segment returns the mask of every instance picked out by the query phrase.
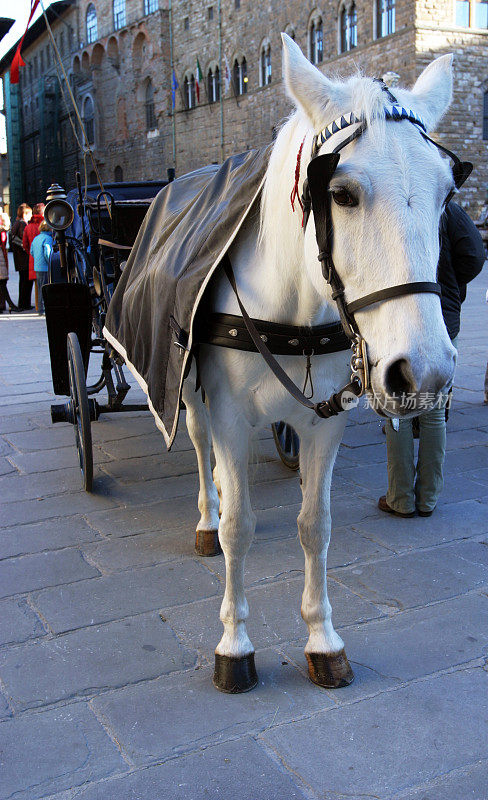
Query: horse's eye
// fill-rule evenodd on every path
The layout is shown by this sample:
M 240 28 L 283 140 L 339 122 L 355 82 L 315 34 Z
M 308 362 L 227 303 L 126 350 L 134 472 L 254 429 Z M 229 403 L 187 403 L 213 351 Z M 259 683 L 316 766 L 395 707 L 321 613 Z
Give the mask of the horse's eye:
M 335 203 L 340 206 L 348 206 L 350 207 L 359 205 L 357 198 L 346 189 L 342 187 L 332 190 L 332 196 Z

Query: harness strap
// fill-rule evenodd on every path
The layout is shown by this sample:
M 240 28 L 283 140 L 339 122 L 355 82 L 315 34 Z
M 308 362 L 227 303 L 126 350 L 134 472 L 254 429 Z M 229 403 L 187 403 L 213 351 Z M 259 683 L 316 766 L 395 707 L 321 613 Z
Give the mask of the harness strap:
M 361 394 L 361 385 L 359 381 L 354 379 L 337 393 L 333 394 L 328 400 L 317 403 L 313 403 L 290 378 L 266 346 L 252 320 L 248 314 L 239 296 L 231 263 L 227 253 L 222 260 L 222 266 L 233 290 L 248 332 L 255 346 L 277 379 L 282 385 L 300 404 L 313 411 L 320 417 L 327 418 L 337 415 L 341 411 L 346 410 L 347 406 L 342 402 L 345 395 L 357 397 Z
M 425 293 L 434 293 L 441 296 L 441 288 L 440 284 L 432 282 L 413 282 L 398 285 L 371 293 L 353 302 L 346 304 L 346 309 L 349 314 L 353 314 L 359 310 L 370 306 L 378 302 L 389 299 L 410 294 Z
M 253 318 L 252 320 L 261 338 L 273 355 L 291 355 L 296 356 L 311 355 L 323 355 L 350 349 L 350 343 L 344 332 L 340 321 L 323 325 L 308 327 L 271 322 Z M 199 326 L 197 336 L 199 342 L 250 352 L 257 352 L 241 315 L 214 312 L 204 318 Z

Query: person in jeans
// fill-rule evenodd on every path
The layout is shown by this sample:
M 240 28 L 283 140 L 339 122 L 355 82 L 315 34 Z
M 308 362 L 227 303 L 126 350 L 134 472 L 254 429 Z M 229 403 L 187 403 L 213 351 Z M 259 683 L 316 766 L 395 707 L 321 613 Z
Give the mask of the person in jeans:
M 38 289 L 38 311 L 39 315 L 44 314 L 44 304 L 42 294 L 42 288 L 48 281 L 49 262 L 53 245 L 53 240 L 48 223 L 43 220 L 40 224 L 39 229 L 39 233 L 32 241 L 30 253 L 33 259 L 34 267 Z
M 434 510 L 443 487 L 443 468 L 446 444 L 446 406 L 449 396 L 447 391 L 432 410 L 419 414 L 419 444 L 417 464 L 415 466 L 412 419 L 399 419 L 397 431 L 390 419 L 385 425 L 388 465 L 388 492 L 379 498 L 378 505 L 380 510 L 401 517 L 430 516 Z M 440 229 L 440 254 L 438 266 L 438 281 L 442 289 L 441 304 L 444 321 L 453 345 L 457 348 L 457 338 L 459 333 L 461 305 L 466 296 L 466 285 L 478 275 L 482 268 L 486 255 L 481 237 L 473 222 L 460 206 L 451 201 L 442 215 Z

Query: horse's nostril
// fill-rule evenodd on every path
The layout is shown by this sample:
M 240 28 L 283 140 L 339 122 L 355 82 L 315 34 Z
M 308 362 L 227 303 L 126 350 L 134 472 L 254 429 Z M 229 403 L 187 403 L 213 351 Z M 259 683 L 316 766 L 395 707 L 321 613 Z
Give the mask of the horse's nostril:
M 417 387 L 409 362 L 405 359 L 398 359 L 387 368 L 385 378 L 385 387 L 389 395 L 401 395 L 405 393 L 416 393 Z

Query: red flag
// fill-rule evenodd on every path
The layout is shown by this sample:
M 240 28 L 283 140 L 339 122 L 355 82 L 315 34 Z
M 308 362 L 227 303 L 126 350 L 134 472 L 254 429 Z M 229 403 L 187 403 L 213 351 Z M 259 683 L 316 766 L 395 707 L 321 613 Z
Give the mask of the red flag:
M 25 31 L 20 41 L 11 64 L 10 73 L 10 84 L 19 84 L 19 71 L 21 66 L 25 66 L 25 63 L 21 55 L 21 50 L 23 43 L 26 34 L 33 16 L 39 4 L 40 0 L 31 0 L 31 11 Z

